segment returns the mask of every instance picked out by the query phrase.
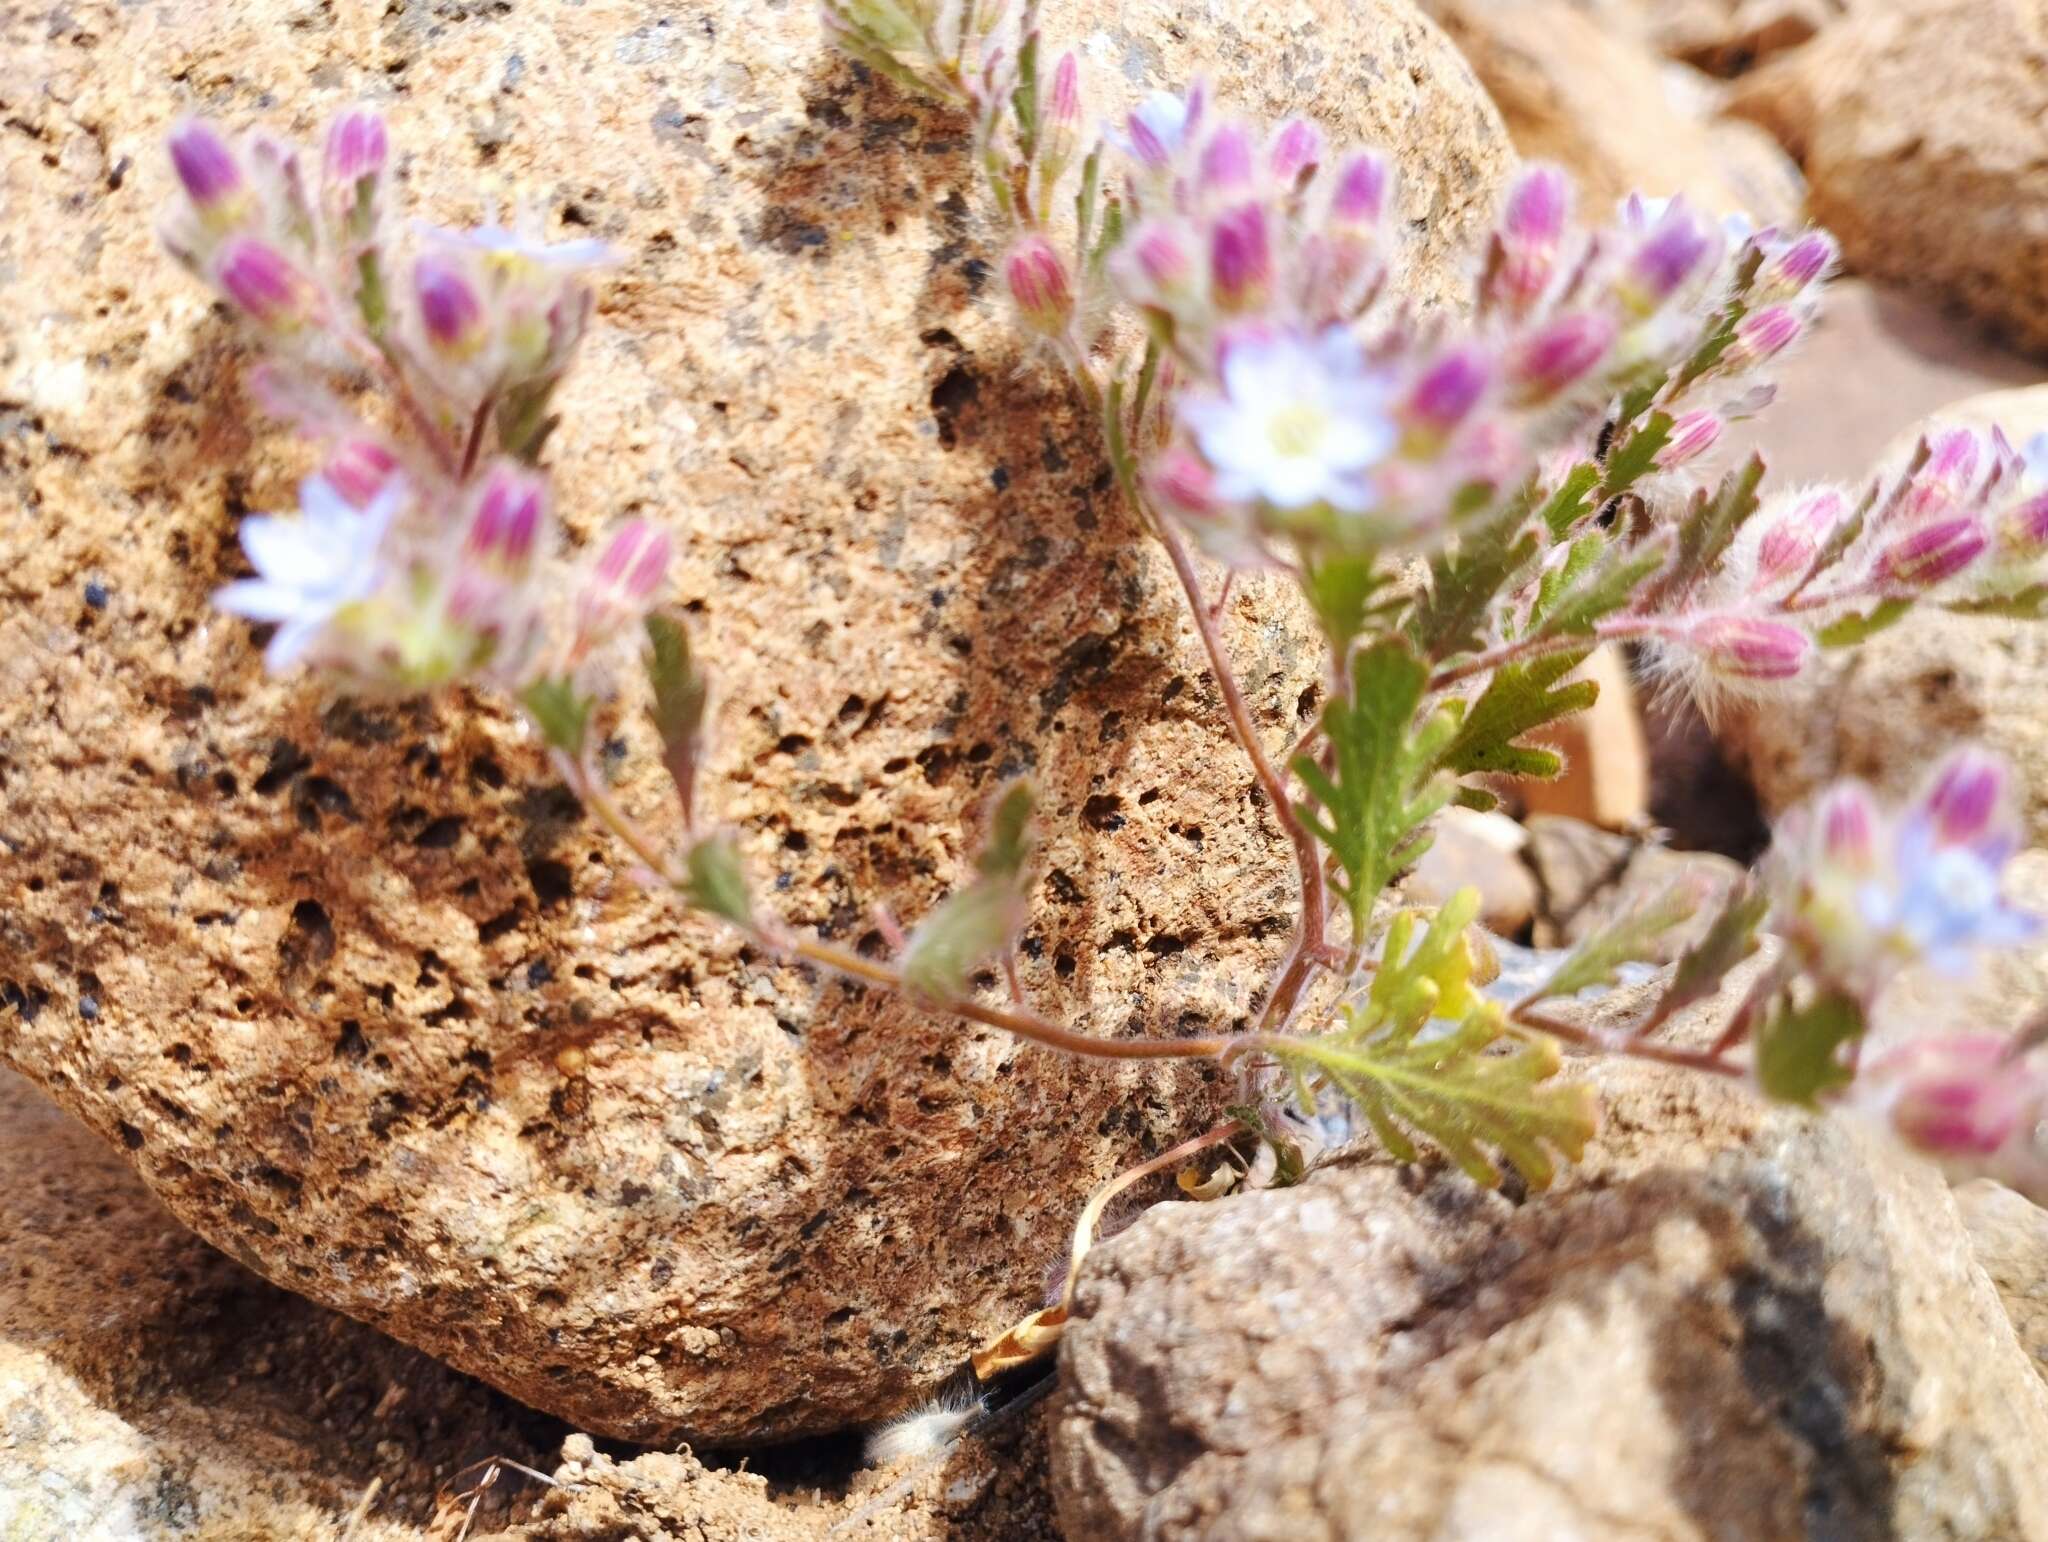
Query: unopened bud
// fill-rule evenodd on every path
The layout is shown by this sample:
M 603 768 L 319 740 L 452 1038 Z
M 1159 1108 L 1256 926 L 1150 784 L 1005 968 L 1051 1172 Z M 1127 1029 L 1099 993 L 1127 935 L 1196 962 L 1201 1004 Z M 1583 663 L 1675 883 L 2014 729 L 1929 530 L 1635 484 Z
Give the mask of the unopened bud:
M 1218 216 L 1210 230 L 1210 274 L 1213 298 L 1221 308 L 1233 310 L 1249 308 L 1263 296 L 1271 273 L 1271 254 L 1266 212 L 1259 204 L 1246 204 Z
M 229 210 L 245 183 L 233 150 L 213 126 L 200 119 L 187 119 L 172 130 L 168 140 L 168 149 L 176 174 L 189 200 L 202 215 L 217 216 Z
M 1566 174 L 1557 167 L 1539 164 L 1526 168 L 1509 193 L 1501 223 L 1501 236 L 1512 245 L 1553 249 L 1561 239 L 1570 215 L 1572 185 Z
M 1777 681 L 1793 678 L 1801 672 L 1814 647 L 1808 635 L 1793 625 L 1751 617 L 1722 616 L 1707 618 L 1692 625 L 1687 639 L 1713 672 L 1734 679 L 1754 681 Z
M 1821 231 L 1809 231 L 1782 250 L 1764 266 L 1758 277 L 1755 292 L 1758 297 L 1769 300 L 1782 300 L 1794 298 L 1817 282 L 1833 265 L 1838 255 L 1838 248 L 1832 237 Z
M 1612 350 L 1618 330 L 1615 322 L 1603 313 L 1580 312 L 1561 315 L 1543 324 L 1516 348 L 1511 359 L 1510 376 L 1529 398 L 1544 400 L 1569 388 L 1594 370 Z
M 1164 301 L 1185 293 L 1194 281 L 1196 263 L 1192 233 L 1176 222 L 1155 219 L 1140 226 L 1113 261 L 1115 272 L 1140 304 Z
M 397 468 L 397 460 L 380 442 L 367 437 L 354 437 L 336 446 L 320 473 L 349 504 L 359 509 L 366 508 L 384 488 Z
M 237 237 L 224 246 L 219 255 L 215 275 L 220 286 L 237 307 L 263 327 L 287 328 L 304 319 L 309 299 L 308 285 L 293 263 L 273 245 L 253 237 Z
M 1284 185 L 1291 185 L 1320 162 L 1324 147 L 1323 137 L 1319 129 L 1306 119 L 1295 118 L 1285 123 L 1274 138 L 1270 153 L 1270 162 L 1273 175 Z
M 1877 1096 L 1889 1096 L 1888 1120 L 1895 1134 L 1911 1148 L 1932 1159 L 1968 1162 L 1993 1156 L 2020 1132 L 2040 1094 L 2035 1079 L 2012 1060 L 2012 1041 L 1998 1034 L 1968 1033 L 1910 1042 L 1871 1065 L 1868 1079 Z
M 1869 870 L 1875 859 L 1877 830 L 1880 814 L 1868 787 L 1853 781 L 1832 785 L 1820 797 L 1814 816 L 1818 831 L 1821 855 L 1832 865 L 1857 872 Z
M 1452 350 L 1424 371 L 1405 403 L 1404 412 L 1409 422 L 1429 435 L 1447 435 L 1465 421 L 1493 383 L 1494 371 L 1488 358 L 1473 346 Z
M 1016 244 L 1004 261 L 1004 273 L 1009 292 L 1028 326 L 1049 336 L 1064 332 L 1074 311 L 1074 299 L 1064 259 L 1043 237 L 1029 234 Z
M 1930 587 L 1957 575 L 1975 561 L 1989 543 L 1984 530 L 1976 520 L 1967 516 L 1937 521 L 1898 538 L 1882 551 L 1875 564 L 1878 575 L 1889 583 L 1914 588 Z
M 1645 237 L 1631 259 L 1625 288 L 1639 308 L 1647 310 L 1660 306 L 1694 277 L 1716 248 L 1714 235 L 1675 200 Z
M 2022 555 L 2036 555 L 2048 549 L 2048 493 L 2039 493 L 2023 501 L 2005 515 L 2000 524 L 2001 540 L 2007 549 Z
M 590 569 L 577 597 L 576 653 L 586 653 L 639 621 L 656 599 L 664 581 L 672 550 L 668 534 L 648 521 L 635 519 L 618 528 Z
M 513 465 L 501 464 L 492 469 L 482 486 L 464 543 L 469 556 L 517 576 L 530 569 L 547 515 L 546 481 Z
M 431 256 L 421 258 L 414 268 L 414 287 L 422 325 L 430 343 L 445 354 L 460 355 L 472 352 L 484 341 L 484 307 L 475 287 L 464 273 L 448 262 Z
M 1062 55 L 1053 73 L 1051 88 L 1045 110 L 1038 157 L 1040 178 L 1047 188 L 1055 184 L 1072 161 L 1078 147 L 1082 115 L 1078 62 L 1074 52 L 1068 51 Z
M 1797 312 L 1785 305 L 1773 305 L 1750 314 L 1737 324 L 1735 337 L 1723 356 L 1723 366 L 1732 372 L 1753 368 L 1774 357 L 1797 340 L 1805 329 L 1805 324 Z
M 1190 101 L 1165 92 L 1154 92 L 1127 116 L 1126 126 L 1132 151 L 1141 164 L 1151 171 L 1162 171 L 1168 166 L 1193 125 L 1194 112 Z
M 1390 180 L 1390 169 L 1385 157 L 1372 152 L 1357 152 L 1348 157 L 1338 168 L 1331 208 L 1332 218 L 1342 224 L 1353 226 L 1377 225 L 1384 213 Z
M 352 185 L 365 178 L 379 176 L 385 168 L 388 156 L 388 133 L 382 116 L 368 107 L 356 107 L 345 112 L 331 124 L 325 148 L 324 166 L 327 177 L 336 184 Z
M 1719 442 L 1724 426 L 1720 417 L 1712 411 L 1696 411 L 1682 416 L 1674 423 L 1666 443 L 1655 455 L 1657 469 L 1668 471 L 1684 465 L 1707 453 Z
M 1982 750 L 1967 747 L 1948 756 L 1937 769 L 1920 806 L 1940 843 L 1974 847 L 1998 826 L 2010 784 L 2010 773 L 2002 760 Z
M 1757 572 L 1760 579 L 1773 583 L 1805 572 L 1820 550 L 1820 544 L 1838 525 L 1848 510 L 1845 498 L 1835 489 L 1822 489 L 1799 499 L 1783 516 L 1767 528 L 1758 546 Z
M 1184 513 L 1201 516 L 1212 515 L 1216 507 L 1213 472 L 1207 463 L 1186 445 L 1175 445 L 1163 452 L 1148 469 L 1148 480 L 1161 499 L 1170 507 Z
M 1244 124 L 1226 123 L 1221 125 L 1203 146 L 1199 162 L 1198 187 L 1204 193 L 1236 191 L 1252 180 L 1254 150 L 1252 136 Z

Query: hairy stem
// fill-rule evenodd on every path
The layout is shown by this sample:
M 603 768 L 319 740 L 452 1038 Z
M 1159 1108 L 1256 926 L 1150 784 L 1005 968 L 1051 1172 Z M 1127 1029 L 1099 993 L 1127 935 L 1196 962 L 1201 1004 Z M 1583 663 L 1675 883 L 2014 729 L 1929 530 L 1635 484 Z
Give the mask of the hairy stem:
M 1591 637 L 1582 634 L 1541 636 L 1499 645 L 1436 672 L 1429 681 L 1430 691 L 1441 690 L 1479 674 L 1490 672 L 1506 664 L 1577 650 L 1589 649 L 1599 641 L 1643 635 L 1652 629 L 1652 623 L 1644 617 L 1621 617 L 1598 623 L 1595 635 Z
M 1519 1004 L 1509 1009 L 1510 1020 L 1561 1041 L 1603 1053 L 1670 1064 L 1730 1079 L 1745 1079 L 1747 1068 L 1711 1051 L 1697 1051 L 1641 1039 L 1628 1035 L 1613 1035 L 1575 1025 L 1532 1007 Z
M 897 968 L 819 940 L 791 935 L 781 928 L 757 926 L 741 929 L 750 940 L 776 954 L 813 963 L 855 983 L 879 988 L 940 1013 L 996 1028 L 1023 1040 L 1086 1058 L 1121 1060 L 1200 1059 L 1217 1057 L 1230 1042 L 1227 1037 L 1110 1039 L 1074 1032 L 1027 1012 L 987 1006 L 971 1000 L 932 1001 L 910 990 Z M 672 858 L 627 815 L 585 763 L 558 751 L 555 764 L 584 804 L 650 871 L 673 890 L 682 882 Z

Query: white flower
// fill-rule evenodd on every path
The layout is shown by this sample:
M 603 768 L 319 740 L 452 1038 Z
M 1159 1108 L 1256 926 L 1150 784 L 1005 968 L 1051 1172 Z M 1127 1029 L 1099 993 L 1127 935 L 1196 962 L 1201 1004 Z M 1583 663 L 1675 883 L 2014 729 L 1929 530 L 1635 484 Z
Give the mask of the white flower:
M 214 594 L 215 605 L 231 614 L 280 624 L 265 651 L 266 666 L 276 674 L 290 669 L 340 610 L 371 595 L 381 578 L 380 550 L 387 530 L 406 498 L 404 487 L 394 480 L 359 512 L 328 481 L 316 475 L 301 483 L 299 515 L 255 515 L 242 520 L 240 542 L 259 576 L 228 584 Z
M 1256 501 L 1293 511 L 1325 504 L 1346 512 L 1361 512 L 1373 498 L 1367 471 L 1394 450 L 1399 433 L 1388 411 L 1388 388 L 1372 371 L 1356 338 L 1339 328 L 1314 339 L 1291 335 L 1232 343 L 1221 368 L 1224 395 L 1184 397 L 1180 413 L 1215 475 L 1215 495 L 1227 501 Z
M 616 255 L 603 240 L 586 239 L 550 244 L 540 237 L 533 220 L 522 215 L 515 230 L 494 222 L 463 231 L 416 221 L 418 230 L 429 240 L 479 253 L 488 261 L 513 272 L 532 270 L 562 274 L 608 264 Z
M 2029 438 L 2021 451 L 2027 485 L 2034 488 L 2048 487 L 2048 432 L 2040 432 Z

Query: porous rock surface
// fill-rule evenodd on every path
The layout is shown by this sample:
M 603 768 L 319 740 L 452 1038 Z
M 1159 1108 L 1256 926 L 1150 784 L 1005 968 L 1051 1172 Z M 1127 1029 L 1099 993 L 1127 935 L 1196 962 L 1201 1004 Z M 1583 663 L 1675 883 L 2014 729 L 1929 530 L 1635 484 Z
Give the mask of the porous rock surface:
M 2048 1485 L 2037 1456 L 2048 1433 L 2048 1394 L 1981 1268 L 1945 1182 L 1851 1122 L 1764 1109 L 1746 1089 L 1638 1062 L 1598 1068 L 1607 1124 L 1587 1163 L 1549 1195 L 1519 1199 L 1478 1189 L 1459 1176 L 1382 1164 L 1335 1167 L 1296 1189 L 1156 1208 L 1089 1258 L 1066 1334 L 1050 1452 L 1054 1487 L 1068 1535 L 1107 1539 L 1486 1539 L 1490 1542 L 1927 1537 L 2031 1539 L 2048 1527 Z M 1605 1009 L 1618 1024 L 1646 1003 L 1624 992 Z
M 1841 238 L 1846 264 L 1859 273 L 1912 285 L 1960 306 L 2038 354 L 2048 343 L 2048 144 L 2048 0 L 1893 0 L 1865 8 L 1740 81 L 1730 108 L 1770 128 L 1805 165 L 1812 215 Z
M 303 464 L 237 397 L 244 344 L 153 245 L 164 128 L 186 108 L 311 136 L 335 109 L 365 96 L 391 110 L 403 181 L 429 214 L 473 219 L 487 186 L 525 192 L 563 235 L 601 235 L 621 252 L 551 450 L 567 522 L 579 538 L 628 510 L 661 520 L 681 548 L 674 588 L 722 685 L 708 805 L 734 824 L 761 888 L 792 924 L 857 944 L 878 901 L 913 920 L 960 878 L 977 809 L 1003 775 L 1030 769 L 1042 784 L 1046 839 L 1023 973 L 1042 1010 L 1094 1033 L 1195 1031 L 1240 1017 L 1284 942 L 1293 894 L 1284 852 L 1229 741 L 1168 571 L 1117 507 L 1077 409 L 1017 348 L 990 282 L 962 121 L 865 78 L 826 50 L 808 2 L 602 0 L 552 11 L 402 1 L 382 9 L 205 1 L 165 10 L 86 1 L 0 20 L 0 299 L 0 1053 L 111 1141 L 179 1217 L 260 1272 L 603 1434 L 757 1441 L 868 1419 L 910 1401 L 1032 1306 L 1082 1194 L 1199 1118 L 1216 1095 L 1199 1074 L 1082 1065 L 897 1009 L 769 964 L 640 890 L 499 708 L 466 700 L 375 704 L 263 678 L 249 627 L 209 613 L 208 591 L 237 572 L 236 515 L 286 505 Z M 1446 301 L 1513 154 L 1465 64 L 1403 0 L 1125 5 L 1115 14 L 1055 0 L 1046 27 L 1080 40 L 1098 93 L 1122 97 L 1209 71 L 1227 102 L 1313 111 L 1334 134 L 1391 146 L 1403 170 L 1404 285 L 1419 301 Z M 1302 618 L 1255 584 L 1240 588 L 1227 628 L 1258 713 L 1276 744 L 1295 732 L 1317 664 Z M 629 726 L 608 761 L 627 807 L 660 828 L 669 812 L 641 730 Z
M 259 1280 L 169 1216 L 116 1153 L 12 1073 L 0 1071 L 0 1536 L 18 1542 L 149 1542 L 167 1538 L 220 1542 L 408 1542 L 453 1536 L 461 1468 L 494 1455 L 534 1465 L 561 1436 L 559 1426 L 371 1329 Z M 480 1529 L 503 1519 L 520 1488 L 501 1484 L 479 1510 Z

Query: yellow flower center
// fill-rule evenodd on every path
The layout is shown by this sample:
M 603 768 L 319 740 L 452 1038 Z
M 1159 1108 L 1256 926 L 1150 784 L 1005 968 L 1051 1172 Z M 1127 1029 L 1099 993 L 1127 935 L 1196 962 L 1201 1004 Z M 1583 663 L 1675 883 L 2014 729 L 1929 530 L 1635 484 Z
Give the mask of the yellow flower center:
M 1268 439 L 1276 452 L 1286 457 L 1303 457 L 1312 454 L 1326 434 L 1329 417 L 1318 405 L 1298 402 L 1281 408 L 1270 415 L 1268 421 Z

